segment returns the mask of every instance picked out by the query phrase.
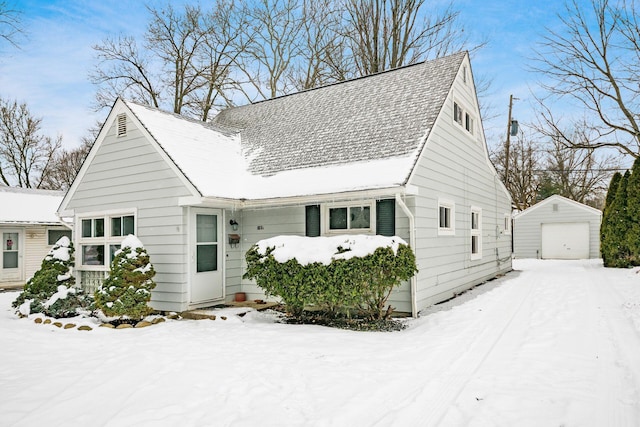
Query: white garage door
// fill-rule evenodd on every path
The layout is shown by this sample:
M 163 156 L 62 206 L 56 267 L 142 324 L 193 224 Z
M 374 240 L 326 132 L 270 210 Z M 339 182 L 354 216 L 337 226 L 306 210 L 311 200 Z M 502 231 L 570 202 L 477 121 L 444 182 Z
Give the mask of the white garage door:
M 542 225 L 542 244 L 542 258 L 547 259 L 589 259 L 589 223 L 547 223 Z

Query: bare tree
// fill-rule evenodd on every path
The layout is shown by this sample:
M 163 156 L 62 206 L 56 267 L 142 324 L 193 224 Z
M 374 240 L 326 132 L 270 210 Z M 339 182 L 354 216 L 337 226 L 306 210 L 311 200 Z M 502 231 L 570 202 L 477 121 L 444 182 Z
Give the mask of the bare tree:
M 301 49 L 298 60 L 291 66 L 287 76 L 294 88 L 299 91 L 320 86 L 337 81 L 344 80 L 351 76 L 353 69 L 347 62 L 343 32 L 343 23 L 342 19 L 343 11 L 339 8 L 336 0 L 303 0 L 302 7 L 302 28 L 300 34 Z
M 0 1 L 0 40 L 16 47 L 18 46 L 17 38 L 22 33 L 21 24 L 21 14 L 17 9 L 12 9 L 6 1 Z
M 540 148 L 536 142 L 534 142 L 530 134 L 522 133 L 513 140 L 510 149 L 509 170 L 505 171 L 506 158 L 503 143 L 500 147 L 500 150 L 492 154 L 492 160 L 500 176 L 505 176 L 504 183 L 512 198 L 512 202 L 518 210 L 523 210 L 531 206 L 536 203 L 541 180 L 541 176 L 540 172 L 543 167 L 543 160 Z
M 154 64 L 153 55 L 145 49 L 139 49 L 138 44 L 133 37 L 121 35 L 115 38 L 107 38 L 99 45 L 94 45 L 93 48 L 97 53 L 98 62 L 89 76 L 92 83 L 99 87 L 96 96 L 96 109 L 107 108 L 111 106 L 117 96 L 124 96 L 132 100 L 159 108 L 161 96 L 165 89 L 157 65 Z
M 248 11 L 250 22 L 249 30 L 252 35 L 252 42 L 246 48 L 244 54 L 238 59 L 241 63 L 240 67 L 247 77 L 249 82 L 257 93 L 256 98 L 269 99 L 289 92 L 290 88 L 285 77 L 296 58 L 300 55 L 301 47 L 300 37 L 303 29 L 303 22 L 302 10 L 297 0 L 259 0 Z
M 33 116 L 30 112 L 26 104 L 0 98 L 0 179 L 6 185 L 30 188 L 40 188 L 43 178 L 49 174 L 51 165 L 55 152 L 61 145 L 61 136 L 55 140 L 40 133 L 41 119 Z
M 613 147 L 623 153 L 636 157 L 640 156 L 640 89 L 638 85 L 640 78 L 640 36 L 637 5 L 634 1 L 591 0 L 587 2 L 572 0 L 566 4 L 566 12 L 558 16 L 563 27 L 559 30 L 547 29 L 547 34 L 536 52 L 536 64 L 533 68 L 548 79 L 548 83 L 543 85 L 551 98 L 563 98 L 572 99 L 591 113 L 587 125 L 593 137 L 588 140 L 572 141 L 573 146 L 579 148 L 592 148 Z M 541 112 L 549 123 L 555 123 L 550 108 L 542 108 Z
M 454 10 L 451 4 L 443 11 L 439 13 L 433 10 L 427 11 L 425 6 L 426 0 L 346 0 L 346 11 L 348 31 L 346 35 L 356 71 L 358 75 L 366 75 L 414 63 L 432 57 L 439 57 L 460 49 L 466 44 L 466 40 L 456 24 L 460 12 Z
M 200 68 L 200 76 L 203 82 L 201 89 L 190 94 L 186 100 L 186 105 L 193 115 L 204 121 L 208 120 L 212 109 L 230 106 L 234 104 L 233 95 L 241 90 L 237 79 L 237 59 L 243 53 L 253 37 L 251 31 L 246 31 L 250 27 L 247 17 L 246 6 L 232 0 L 218 0 L 214 4 L 212 9 L 204 17 L 200 31 L 204 34 L 203 43 L 199 52 L 197 60 Z

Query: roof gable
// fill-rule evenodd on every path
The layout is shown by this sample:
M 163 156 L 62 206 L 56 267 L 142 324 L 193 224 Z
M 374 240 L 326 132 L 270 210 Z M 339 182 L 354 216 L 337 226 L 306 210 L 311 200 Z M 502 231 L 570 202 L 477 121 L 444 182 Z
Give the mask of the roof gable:
M 541 208 L 550 204 L 557 203 L 567 204 L 586 211 L 593 214 L 602 216 L 602 212 L 600 210 L 570 199 L 560 195 L 553 195 L 540 202 L 514 215 L 514 218 L 519 218 L 527 215 L 532 213 Z

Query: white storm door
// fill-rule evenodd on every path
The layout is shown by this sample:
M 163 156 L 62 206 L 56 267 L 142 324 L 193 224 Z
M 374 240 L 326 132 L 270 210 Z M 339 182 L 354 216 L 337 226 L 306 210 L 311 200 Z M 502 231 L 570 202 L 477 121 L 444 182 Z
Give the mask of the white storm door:
M 191 303 L 199 303 L 224 298 L 223 279 L 223 259 L 222 252 L 224 248 L 221 237 L 222 231 L 222 212 L 218 210 L 194 210 L 191 214 L 190 240 L 191 244 L 191 299 Z
M 1 234 L 2 238 L 2 247 L 0 263 L 0 280 L 7 281 L 23 281 L 22 272 L 22 251 L 21 244 L 22 240 L 20 231 L 16 230 L 3 230 Z

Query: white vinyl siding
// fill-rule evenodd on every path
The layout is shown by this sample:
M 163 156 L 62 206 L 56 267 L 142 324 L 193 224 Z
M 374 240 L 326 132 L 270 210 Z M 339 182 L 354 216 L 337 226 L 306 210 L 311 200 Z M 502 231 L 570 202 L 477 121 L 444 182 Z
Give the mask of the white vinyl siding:
M 554 197 L 554 199 L 548 199 L 514 216 L 513 238 L 514 242 L 514 257 L 519 258 L 542 258 L 542 224 L 556 224 L 589 223 L 589 239 L 588 258 L 600 258 L 600 234 L 601 212 L 597 210 L 570 200 Z
M 496 276 L 511 271 L 511 237 L 499 231 L 503 229 L 505 212 L 511 211 L 511 200 L 489 160 L 480 121 L 474 123 L 476 130 L 472 138 L 462 137 L 470 134 L 453 118 L 455 101 L 466 107 L 472 117 L 480 117 L 472 79 L 464 84 L 461 74 L 456 81 L 439 116 L 428 137 L 426 145 L 409 183 L 420 189 L 408 204 L 415 214 L 416 230 L 416 254 L 419 272 L 417 276 L 417 306 L 418 310 L 449 298 L 456 294 Z M 480 208 L 482 215 L 480 259 L 471 259 L 470 243 L 471 239 L 470 212 L 472 207 Z M 456 213 L 453 223 L 455 236 L 441 236 L 439 224 L 439 206 L 444 198 L 454 204 Z
M 117 137 L 118 123 L 115 119 L 68 204 L 67 209 L 74 210 L 77 216 L 85 218 L 87 213 L 108 212 L 118 212 L 122 215 L 135 210 L 136 214 L 136 234 L 148 251 L 156 272 L 154 280 L 158 284 L 152 293 L 151 307 L 160 310 L 181 311 L 187 309 L 187 249 L 185 208 L 179 206 L 179 198 L 192 196 L 191 192 L 157 150 L 131 122 L 127 121 L 127 137 Z M 80 263 L 80 253 L 75 259 Z M 79 240 L 79 232 L 74 239 Z

